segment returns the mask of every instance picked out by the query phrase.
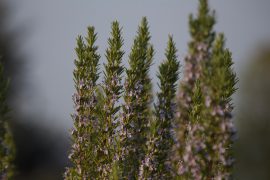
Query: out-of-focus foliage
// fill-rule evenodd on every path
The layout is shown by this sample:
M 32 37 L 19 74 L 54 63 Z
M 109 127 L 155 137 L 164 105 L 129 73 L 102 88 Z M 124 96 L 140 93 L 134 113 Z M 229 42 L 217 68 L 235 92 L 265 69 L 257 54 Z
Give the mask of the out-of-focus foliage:
M 184 78 L 181 82 L 179 96 L 179 106 L 176 130 L 176 137 L 177 141 L 174 150 L 175 152 L 172 158 L 176 165 L 178 178 L 191 179 L 229 179 L 232 175 L 232 168 L 234 160 L 232 153 L 232 146 L 234 141 L 235 129 L 232 120 L 231 112 L 233 108 L 231 100 L 232 96 L 235 91 L 235 85 L 237 81 L 236 77 L 232 68 L 233 63 L 230 51 L 225 48 L 225 42 L 223 34 L 217 36 L 213 28 L 215 21 L 214 13 L 209 9 L 208 0 L 200 0 L 197 17 L 190 16 L 190 33 L 192 38 L 189 44 L 189 52 L 185 60 L 185 65 Z
M 12 24 L 15 16 L 13 2 L 9 1 L 0 1 L 0 53 L 2 58 L 1 61 L 4 67 L 4 71 L 5 79 L 9 79 L 9 85 L 6 97 L 7 103 L 10 109 L 9 116 L 9 129 L 13 136 L 16 152 L 14 163 L 15 168 L 14 179 L 26 180 L 37 179 L 56 179 L 62 176 L 64 167 L 67 163 L 67 154 L 68 140 L 64 134 L 53 130 L 53 128 L 44 126 L 43 122 L 49 122 L 50 117 L 44 110 L 46 105 L 43 100 L 43 95 L 37 93 L 36 88 L 32 82 L 33 79 L 31 65 L 33 62 L 27 55 L 25 45 L 29 39 L 29 31 L 35 25 L 31 23 L 26 19 L 18 24 Z M 31 101 L 41 102 L 34 109 L 31 105 Z M 39 97 L 35 99 L 32 97 Z
M 270 179 L 270 140 L 269 142 L 270 134 L 270 44 L 267 43 L 255 49 L 249 58 L 249 64 L 240 79 L 239 97 L 239 106 L 236 120 L 238 132 L 238 140 L 236 144 L 235 152 L 237 160 L 235 171 L 236 176 L 238 179 L 251 180 L 255 179 L 266 180 Z
M 9 127 L 9 123 L 10 124 L 8 115 L 9 109 L 7 105 L 6 99 L 8 86 L 8 82 L 4 76 L 4 69 L 1 61 L 0 63 L 0 179 L 8 179 L 12 178 L 14 171 L 13 173 L 14 168 L 13 161 L 14 161 L 15 149 L 11 132 Z
M 178 95 L 178 108 L 176 130 L 176 143 L 174 147 L 174 154 L 173 159 L 178 170 L 177 174 L 181 174 L 183 179 L 183 176 L 191 178 L 190 175 L 194 178 L 201 170 L 198 160 L 194 159 L 197 155 L 192 152 L 195 147 L 187 146 L 194 141 L 198 142 L 196 146 L 203 145 L 202 134 L 204 130 L 202 126 L 201 107 L 203 105 L 202 92 L 202 87 L 203 83 L 201 80 L 203 73 L 203 66 L 206 61 L 209 61 L 212 44 L 215 38 L 215 32 L 213 28 L 215 21 L 214 13 L 209 9 L 208 0 L 200 0 L 199 3 L 198 12 L 196 16 L 190 14 L 189 23 L 189 27 L 191 39 L 188 45 L 189 49 L 188 55 L 184 59 L 185 61 L 183 78 L 180 83 L 180 87 Z M 198 162 L 191 163 L 193 165 L 188 165 L 190 160 Z M 192 175 L 190 174 L 193 168 Z

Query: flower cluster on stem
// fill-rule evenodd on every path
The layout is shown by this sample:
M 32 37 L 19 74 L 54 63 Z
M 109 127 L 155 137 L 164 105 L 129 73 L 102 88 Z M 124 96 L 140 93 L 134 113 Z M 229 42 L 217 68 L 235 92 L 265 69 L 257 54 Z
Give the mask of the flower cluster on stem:
M 219 34 L 216 39 L 213 46 L 212 55 L 211 60 L 205 65 L 204 74 L 203 78 L 205 83 L 204 89 L 205 97 L 203 118 L 208 118 L 208 121 L 206 123 L 206 143 L 208 151 L 209 157 L 207 162 L 208 164 L 206 171 L 208 172 L 209 177 L 213 177 L 217 179 L 227 179 L 231 178 L 232 173 L 232 167 L 234 160 L 232 152 L 232 146 L 234 142 L 235 138 L 236 132 L 232 119 L 232 114 L 233 106 L 231 101 L 231 97 L 235 91 L 235 86 L 237 82 L 236 76 L 232 68 L 233 64 L 230 51 L 224 48 L 225 42 L 223 34 Z
M 176 174 L 183 179 L 193 179 L 198 180 L 203 179 L 204 168 L 206 165 L 205 158 L 207 158 L 205 141 L 205 129 L 203 119 L 201 115 L 202 111 L 203 103 L 203 98 L 199 80 L 196 81 L 194 89 L 194 93 L 191 98 L 191 107 L 188 113 L 189 117 L 189 123 L 185 124 L 186 132 L 186 137 L 184 142 L 178 143 L 174 150 L 178 151 L 178 148 L 181 148 L 181 156 L 175 156 L 173 160 L 177 162 Z
M 205 61 L 208 61 L 209 57 L 209 53 L 213 40 L 215 36 L 215 32 L 213 31 L 213 27 L 215 23 L 215 19 L 213 13 L 211 13 L 208 7 L 208 0 L 200 0 L 197 17 L 193 17 L 193 15 L 190 15 L 189 22 L 190 33 L 192 39 L 189 44 L 189 52 L 185 59 L 185 62 L 183 79 L 180 84 L 180 88 L 177 99 L 178 99 L 178 104 L 177 121 L 176 125 L 175 134 L 176 141 L 173 155 L 173 159 L 178 160 L 174 162 L 175 167 L 179 165 L 179 161 L 183 162 L 183 158 L 185 151 L 185 142 L 188 137 L 189 132 L 189 128 L 191 121 L 190 117 L 190 113 L 193 107 L 192 97 L 196 90 L 195 86 L 197 86 L 196 83 L 201 77 L 203 72 L 203 65 Z
M 181 127 L 178 127 L 177 133 L 177 137 L 181 143 L 184 141 L 186 132 L 186 126 L 189 122 L 188 113 L 191 106 L 191 98 L 195 88 L 196 81 L 201 78 L 203 69 L 203 65 L 204 61 L 208 61 L 209 57 L 209 52 L 213 41 L 215 37 L 215 32 L 213 31 L 213 27 L 215 23 L 214 13 L 209 11 L 208 4 L 208 0 L 200 0 L 200 5 L 199 5 L 197 17 L 190 15 L 189 22 L 189 26 L 191 37 L 192 38 L 189 44 L 189 52 L 185 59 L 185 63 L 184 70 L 183 79 L 180 84 L 180 90 L 178 94 L 178 103 L 179 109 L 177 113 L 179 117 L 178 120 L 178 124 L 181 124 Z

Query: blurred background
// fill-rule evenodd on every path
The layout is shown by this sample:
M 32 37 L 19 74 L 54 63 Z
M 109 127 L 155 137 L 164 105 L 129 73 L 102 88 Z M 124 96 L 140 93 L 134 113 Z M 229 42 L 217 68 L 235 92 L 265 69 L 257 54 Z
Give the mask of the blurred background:
M 142 16 L 148 17 L 152 39 L 155 49 L 155 62 L 151 70 L 154 85 L 157 81 L 155 76 L 159 63 L 163 60 L 168 34 L 172 34 L 177 44 L 179 58 L 182 63 L 187 50 L 187 44 L 189 40 L 188 25 L 188 14 L 196 12 L 198 0 L 172 0 L 168 1 L 162 0 L 106 0 L 48 0 L 44 1 L 40 0 L 0 0 L 0 53 L 2 54 L 7 75 L 11 81 L 8 100 L 12 111 L 11 115 L 12 125 L 17 151 L 16 165 L 17 169 L 16 179 L 23 180 L 62 179 L 62 175 L 68 163 L 67 156 L 70 144 L 69 130 L 72 126 L 70 115 L 73 111 L 73 105 L 71 97 L 74 91 L 72 72 L 74 67 L 73 62 L 75 55 L 74 49 L 77 35 L 85 35 L 87 26 L 91 25 L 95 26 L 98 33 L 98 42 L 102 64 L 105 58 L 104 53 L 106 48 L 110 30 L 110 25 L 113 20 L 118 20 L 123 27 L 123 34 L 125 41 L 124 49 L 126 53 L 123 59 L 126 65 L 133 39 Z M 227 47 L 232 51 L 235 64 L 234 68 L 239 78 L 238 90 L 234 97 L 235 111 L 235 123 L 238 129 L 239 138 L 235 146 L 235 151 L 237 162 L 235 169 L 235 179 L 247 179 L 270 180 L 270 47 L 270 0 L 210 0 L 211 8 L 217 11 L 217 24 L 214 28 L 219 32 L 224 32 L 227 39 Z M 158 89 L 155 84 L 154 90 Z

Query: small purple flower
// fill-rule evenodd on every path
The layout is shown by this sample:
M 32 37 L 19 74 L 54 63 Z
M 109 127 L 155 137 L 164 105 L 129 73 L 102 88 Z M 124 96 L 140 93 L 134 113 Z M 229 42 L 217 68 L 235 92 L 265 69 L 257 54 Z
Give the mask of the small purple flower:
M 79 83 L 79 89 L 83 89 L 85 86 L 85 84 L 83 80 L 80 80 Z
M 161 119 L 165 119 L 165 117 L 166 115 L 164 110 L 160 110 L 159 114 L 160 118 Z
M 134 87 L 136 92 L 139 94 L 142 92 L 143 88 L 143 86 L 140 81 L 139 81 L 135 83 L 135 87 Z
M 207 96 L 205 100 L 205 103 L 206 107 L 210 107 L 211 103 L 211 99 L 210 96 Z

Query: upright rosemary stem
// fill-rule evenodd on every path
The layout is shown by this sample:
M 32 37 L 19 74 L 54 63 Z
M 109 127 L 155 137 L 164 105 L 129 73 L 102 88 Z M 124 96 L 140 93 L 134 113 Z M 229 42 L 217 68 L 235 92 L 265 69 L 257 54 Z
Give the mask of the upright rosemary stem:
M 169 36 L 169 38 L 165 54 L 166 59 L 162 63 L 159 67 L 159 71 L 157 76 L 159 80 L 158 86 L 160 90 L 157 94 L 157 102 L 155 105 L 155 116 L 154 120 L 151 125 L 150 136 L 147 143 L 147 153 L 144 159 L 141 163 L 140 167 L 139 176 L 140 179 L 168 179 L 172 178 L 171 173 L 171 168 L 169 162 L 169 157 L 174 142 L 173 133 L 172 134 L 173 127 L 176 108 L 175 99 L 180 64 L 176 57 L 177 50 L 174 42 L 172 36 Z
M 118 121 L 119 117 L 119 111 L 121 107 L 119 103 L 119 100 L 123 91 L 122 80 L 122 74 L 124 70 L 122 63 L 122 59 L 124 52 L 122 49 L 123 43 L 123 39 L 121 34 L 122 28 L 119 27 L 119 23 L 115 20 L 112 24 L 111 36 L 108 40 L 109 47 L 107 48 L 106 53 L 107 63 L 103 66 L 105 67 L 104 74 L 105 78 L 102 86 L 104 93 L 103 120 L 103 134 L 101 142 L 101 146 L 107 154 L 105 154 L 104 158 L 104 162 L 100 168 L 104 170 L 101 178 L 106 179 L 113 176 L 112 174 L 118 169 L 119 163 L 119 152 L 120 150 L 117 144 L 119 140 L 117 128 L 119 123 Z M 98 158 L 103 158 L 102 156 Z M 115 170 L 113 169 L 118 168 Z
M 147 135 L 149 128 L 149 116 L 151 111 L 150 106 L 152 99 L 152 95 L 151 91 L 152 89 L 151 80 L 149 76 L 149 69 L 152 63 L 154 51 L 153 46 L 149 44 L 150 39 L 150 35 L 149 30 L 147 19 L 144 17 L 142 20 L 137 32 L 137 35 L 134 40 L 134 43 L 129 56 L 129 67 L 126 71 L 125 88 L 123 111 L 122 117 L 123 137 L 122 145 L 124 154 L 123 157 L 123 174 L 124 178 L 130 178 L 132 179 L 137 178 L 137 174 L 141 160 L 145 157 L 145 151 L 146 145 Z
M 74 128 L 72 131 L 72 136 L 73 144 L 69 158 L 74 166 L 67 168 L 65 175 L 65 179 L 73 180 L 74 179 L 90 179 L 94 177 L 98 177 L 101 173 L 99 168 L 99 156 L 106 152 L 102 152 L 99 146 L 100 141 L 99 141 L 102 134 L 98 117 L 97 100 L 96 94 L 97 84 L 96 84 L 99 77 L 98 69 L 100 56 L 97 52 L 98 47 L 95 44 L 97 37 L 94 27 L 88 27 L 88 35 L 86 38 L 86 44 L 80 35 L 77 39 L 77 48 L 76 46 L 77 59 L 74 61 L 75 65 L 75 69 L 73 73 L 76 92 L 73 97 L 75 112 L 72 116 L 74 123 Z

